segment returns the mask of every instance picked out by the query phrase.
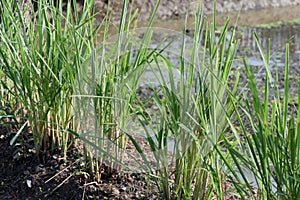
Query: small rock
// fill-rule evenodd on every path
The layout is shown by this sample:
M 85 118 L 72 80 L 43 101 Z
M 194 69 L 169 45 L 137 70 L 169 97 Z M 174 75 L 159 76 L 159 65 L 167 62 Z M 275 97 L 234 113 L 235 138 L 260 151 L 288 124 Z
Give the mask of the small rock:
M 113 187 L 111 192 L 112 192 L 113 195 L 119 196 L 120 195 L 120 191 L 116 188 Z
M 36 154 L 36 150 L 34 149 L 29 149 L 28 152 L 31 153 Z
M 33 187 L 32 186 L 32 181 L 30 180 L 26 180 L 26 183 L 29 188 Z
M 129 177 L 126 179 L 130 182 L 133 182 L 135 180 L 133 178 Z
M 25 170 L 24 173 L 24 175 L 29 175 L 31 173 L 27 170 Z
M 125 187 L 124 187 L 120 188 L 121 193 L 122 192 L 125 192 L 127 188 Z
M 37 166 L 35 170 L 36 172 L 37 173 L 45 170 L 44 166 L 40 164 L 40 165 Z

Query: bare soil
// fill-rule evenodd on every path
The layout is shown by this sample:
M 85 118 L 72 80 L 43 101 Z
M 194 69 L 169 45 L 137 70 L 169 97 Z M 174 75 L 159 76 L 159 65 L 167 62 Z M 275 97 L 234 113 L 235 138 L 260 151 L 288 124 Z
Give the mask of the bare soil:
M 55 200 L 60 199 L 72 200 L 95 199 L 158 199 L 158 191 L 155 184 L 148 185 L 148 177 L 144 174 L 124 173 L 110 169 L 106 166 L 101 166 L 101 182 L 96 182 L 94 178 L 88 174 L 88 170 L 83 161 L 83 156 L 79 150 L 75 148 L 69 151 L 67 156 L 67 160 L 62 159 L 57 152 L 48 153 L 47 155 L 43 155 L 41 159 L 37 159 L 34 150 L 32 139 L 23 137 L 22 140 L 17 141 L 17 145 L 11 146 L 9 143 L 12 138 L 14 133 L 4 127 L 0 127 L 0 199 L 22 199 L 26 200 L 35 199 L 51 199 Z
M 0 199 L 27 200 L 43 199 L 48 200 L 75 200 L 104 199 L 136 199 L 145 200 L 164 199 L 159 193 L 156 183 L 145 174 L 141 173 L 126 173 L 112 169 L 104 165 L 100 166 L 101 176 L 101 181 L 96 181 L 94 177 L 90 174 L 81 150 L 78 148 L 74 148 L 68 151 L 66 161 L 61 157 L 58 152 L 49 152 L 37 158 L 33 144 L 33 138 L 26 134 L 19 137 L 15 145 L 10 145 L 10 141 L 16 132 L 12 131 L 7 128 L 0 125 Z M 237 200 L 242 198 L 235 195 L 231 181 L 225 179 L 224 186 L 224 194 L 228 200 Z M 133 151 L 133 146 L 129 142 L 128 149 Z M 215 195 L 211 199 L 217 199 Z M 142 147 L 148 151 L 146 146 Z

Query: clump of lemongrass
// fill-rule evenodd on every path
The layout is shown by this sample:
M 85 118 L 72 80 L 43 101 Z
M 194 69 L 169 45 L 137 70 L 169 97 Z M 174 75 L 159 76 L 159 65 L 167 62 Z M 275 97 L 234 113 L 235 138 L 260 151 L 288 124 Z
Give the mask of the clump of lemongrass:
M 24 16 L 27 12 L 21 9 L 20 5 L 12 3 L 8 0 L 6 1 L 1 1 L 1 15 L 0 38 L 1 38 L 0 51 L 1 68 L 4 74 L 5 80 L 1 83 L 3 87 L 11 97 L 17 99 L 25 113 L 30 125 L 35 141 L 35 145 L 38 153 L 45 152 L 49 150 L 60 150 L 65 157 L 67 149 L 72 142 L 71 135 L 64 130 L 71 129 L 76 130 L 76 122 L 73 117 L 73 108 L 71 96 L 73 89 L 75 76 L 82 63 L 90 56 L 91 49 L 95 46 L 93 39 L 98 29 L 94 27 L 92 17 L 93 1 L 85 2 L 81 16 L 78 12 L 75 4 L 68 3 L 66 12 L 63 16 L 62 0 L 58 1 L 56 5 L 53 1 L 40 0 L 37 4 L 38 8 L 36 12 L 32 13 L 31 20 L 28 21 L 28 15 Z M 33 6 L 29 2 L 27 9 L 33 10 Z

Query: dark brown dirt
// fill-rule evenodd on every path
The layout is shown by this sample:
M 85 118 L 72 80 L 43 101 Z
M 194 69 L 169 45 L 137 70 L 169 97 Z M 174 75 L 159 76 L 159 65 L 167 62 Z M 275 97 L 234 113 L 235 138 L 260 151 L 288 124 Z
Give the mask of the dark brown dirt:
M 101 172 L 101 181 L 96 181 L 94 177 L 90 175 L 88 168 L 83 160 L 83 156 L 79 149 L 74 148 L 67 153 L 66 161 L 55 152 L 47 155 L 40 156 L 40 159 L 37 159 L 33 145 L 33 140 L 25 134 L 20 137 L 14 145 L 10 145 L 10 141 L 16 133 L 0 125 L 0 199 L 27 200 L 43 199 L 50 200 L 74 200 L 103 199 L 132 199 L 136 200 L 141 199 L 146 200 L 163 199 L 159 194 L 157 186 L 146 174 L 134 173 L 126 173 L 113 170 L 106 166 L 102 165 L 100 170 Z M 231 181 L 226 180 L 224 186 L 226 195 L 226 199 L 233 200 L 237 200 L 242 198 L 230 192 L 234 187 Z M 217 199 L 214 195 L 211 199 Z M 129 143 L 129 148 L 133 147 Z
M 22 141 L 18 141 L 13 147 L 9 143 L 14 134 L 6 128 L 0 125 L 0 199 L 54 199 L 78 200 L 87 199 L 158 199 L 158 194 L 157 189 L 154 184 L 147 185 L 147 176 L 143 174 L 138 174 L 120 173 L 115 170 L 110 170 L 105 166 L 101 166 L 101 181 L 97 182 L 89 175 L 88 170 L 83 161 L 83 155 L 76 149 L 69 151 L 65 162 L 58 154 L 45 155 L 39 162 L 35 155 L 31 138 L 22 137 Z

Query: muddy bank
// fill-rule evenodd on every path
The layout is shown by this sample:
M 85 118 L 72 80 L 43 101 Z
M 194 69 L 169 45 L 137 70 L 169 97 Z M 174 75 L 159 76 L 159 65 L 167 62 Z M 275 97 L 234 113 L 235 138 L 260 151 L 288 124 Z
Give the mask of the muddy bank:
M 232 11 L 243 11 L 264 9 L 269 8 L 291 6 L 300 5 L 300 0 L 235 0 L 217 0 L 216 8 L 218 13 L 224 13 Z M 197 0 L 193 1 L 189 0 L 161 0 L 158 11 L 157 12 L 156 17 L 160 19 L 167 19 L 183 17 L 187 14 L 192 15 L 197 7 Z M 112 13 L 112 21 L 118 21 L 120 17 L 123 1 L 115 0 L 110 0 L 109 4 L 107 0 L 95 0 L 95 10 L 100 12 L 100 16 L 104 16 L 107 10 Z M 148 20 L 156 4 L 157 0 L 136 0 L 131 3 L 133 10 L 139 9 L 140 16 L 140 20 Z M 213 4 L 214 0 L 201 0 L 205 14 L 211 14 L 213 11 Z
M 219 16 L 223 13 L 228 13 L 232 11 L 255 11 L 263 9 L 290 7 L 300 6 L 300 0 L 223 0 L 217 0 L 216 9 Z M 198 0 L 161 0 L 156 15 L 156 19 L 176 19 L 185 17 L 187 15 L 192 16 L 198 8 Z M 94 11 L 96 14 L 97 22 L 101 22 L 108 12 L 110 18 L 110 22 L 118 23 L 120 18 L 123 4 L 124 1 L 116 0 L 95 0 Z M 138 9 L 138 16 L 140 22 L 149 19 L 155 7 L 157 0 L 130 0 L 130 10 L 133 12 Z M 20 0 L 19 4 L 23 12 L 25 12 L 25 16 L 32 16 L 37 4 L 35 1 L 29 0 Z M 214 7 L 214 0 L 201 0 L 202 7 L 206 16 L 213 13 Z M 76 2 L 79 13 L 82 11 L 85 0 L 77 0 Z M 293 11 L 287 13 L 285 12 L 286 15 L 295 15 L 299 10 Z M 64 12 L 67 6 L 67 1 L 64 0 L 63 7 Z M 263 15 L 269 16 L 268 11 Z

